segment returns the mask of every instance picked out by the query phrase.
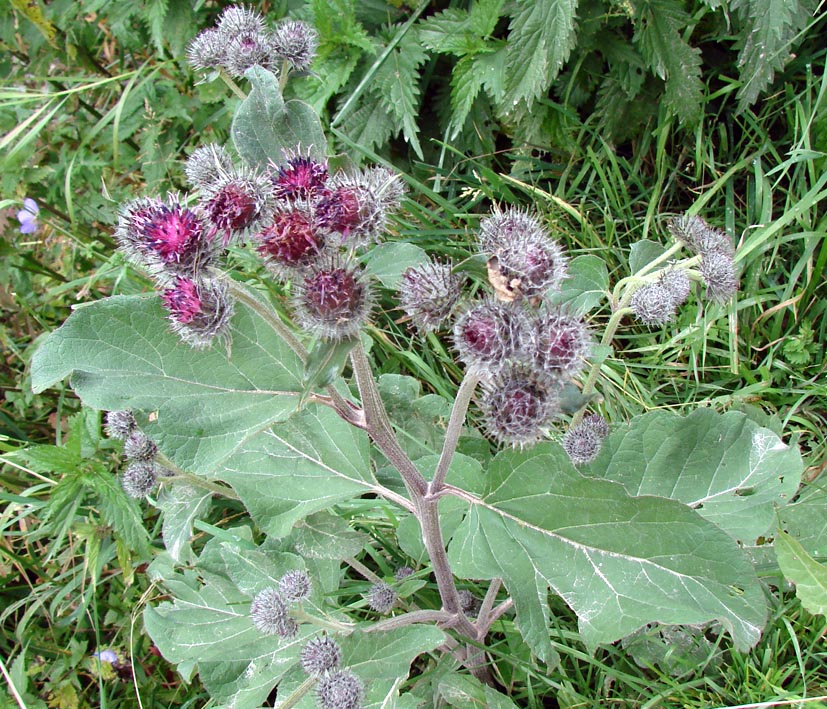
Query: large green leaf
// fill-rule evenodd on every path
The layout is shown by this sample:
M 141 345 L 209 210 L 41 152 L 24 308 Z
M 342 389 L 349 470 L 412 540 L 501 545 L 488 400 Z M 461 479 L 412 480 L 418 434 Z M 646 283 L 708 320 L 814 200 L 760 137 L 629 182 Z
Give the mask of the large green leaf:
M 620 484 L 579 475 L 560 446 L 547 442 L 527 451 L 504 450 L 491 462 L 484 497 L 471 505 L 465 520 L 455 533 L 448 552 L 457 575 L 467 578 L 502 578 L 513 598 L 522 635 L 531 648 L 543 659 L 554 657 L 549 640 L 547 595 L 549 588 L 563 598 L 578 614 L 582 639 L 589 648 L 621 638 L 653 620 L 671 624 L 700 623 L 717 619 L 731 632 L 736 648 L 745 649 L 757 642 L 766 617 L 765 598 L 752 567 L 731 537 L 680 502 L 652 496 L 632 498 Z
M 607 439 L 599 456 L 585 471 L 621 483 L 631 495 L 657 495 L 678 500 L 690 506 L 744 544 L 751 545 L 774 526 L 775 507 L 785 505 L 797 491 L 804 465 L 797 448 L 785 445 L 775 433 L 758 425 L 741 412 L 718 413 L 708 409 L 699 409 L 686 417 L 663 411 L 655 411 L 635 418 L 628 426 L 616 431 Z
M 808 553 L 823 560 L 827 560 L 827 493 L 817 485 L 812 485 L 803 489 L 795 503 L 778 510 L 782 528 L 799 541 Z
M 248 165 L 265 169 L 269 160 L 280 165 L 288 153 L 298 151 L 323 159 L 326 154 L 326 139 L 318 116 L 311 106 L 297 99 L 284 102 L 276 75 L 258 65 L 247 70 L 246 75 L 252 86 L 251 92 L 238 108 L 234 117 L 231 131 L 234 144 L 239 154 Z
M 782 531 L 778 533 L 774 545 L 780 567 L 786 578 L 796 585 L 796 593 L 805 609 L 813 613 L 827 615 L 827 566 L 820 564 L 807 554 L 803 546 L 787 533 Z
M 174 560 L 180 562 L 187 562 L 191 553 L 190 542 L 194 521 L 204 515 L 209 508 L 212 495 L 211 491 L 185 484 L 165 485 L 158 497 L 157 507 L 163 512 L 162 536 L 166 549 Z
M 70 385 L 86 404 L 96 409 L 111 410 L 131 409 L 156 415 L 141 421 L 143 429 L 179 467 L 207 474 L 244 442 L 271 423 L 286 418 L 295 410 L 301 385 L 302 363 L 260 314 L 238 302 L 230 327 L 232 359 L 227 348 L 217 344 L 207 350 L 193 350 L 171 332 L 157 296 L 112 296 L 77 310 L 35 353 L 32 364 L 32 387 L 37 393 L 71 375 Z
M 586 254 L 575 257 L 568 265 L 568 278 L 564 280 L 560 291 L 552 294 L 550 299 L 553 304 L 565 305 L 573 312 L 581 314 L 588 312 L 602 303 L 608 297 L 609 277 L 606 262 L 602 259 L 592 254 Z
M 259 526 L 273 537 L 284 537 L 295 523 L 307 516 L 364 493 L 382 491 L 370 468 L 368 439 L 365 432 L 346 423 L 330 408 L 311 405 L 295 416 L 243 444 L 226 460 L 216 476 L 232 485 Z

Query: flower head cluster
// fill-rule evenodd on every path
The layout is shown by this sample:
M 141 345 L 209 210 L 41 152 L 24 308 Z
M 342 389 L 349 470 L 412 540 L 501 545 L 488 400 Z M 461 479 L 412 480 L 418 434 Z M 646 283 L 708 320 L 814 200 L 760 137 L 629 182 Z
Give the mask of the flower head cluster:
M 139 429 L 132 410 L 122 410 L 108 412 L 106 416 L 105 432 L 108 437 L 124 442 L 123 453 L 127 464 L 120 477 L 122 487 L 129 496 L 136 498 L 146 497 L 155 487 L 158 477 L 164 474 L 164 470 L 155 460 L 158 453 L 157 444 Z
M 268 587 L 259 592 L 253 599 L 250 609 L 250 615 L 252 623 L 257 630 L 266 635 L 277 635 L 286 639 L 294 637 L 298 633 L 299 625 L 295 618 L 290 615 L 291 605 L 309 597 L 312 589 L 311 580 L 305 571 L 296 570 L 285 573 L 278 583 L 278 587 Z
M 224 70 L 233 77 L 242 78 L 247 69 L 257 65 L 276 72 L 280 71 L 285 63 L 295 71 L 306 71 L 314 58 L 318 44 L 318 35 L 312 27 L 303 22 L 286 20 L 273 29 L 267 27 L 264 18 L 250 7 L 239 5 L 226 7 L 218 19 L 216 27 L 205 30 L 195 37 L 187 49 L 187 58 L 195 70 Z
M 594 414 L 584 418 L 580 424 L 569 429 L 563 438 L 562 445 L 572 462 L 577 465 L 590 462 L 596 458 L 602 446 L 603 440 L 609 435 L 609 425 L 600 415 Z

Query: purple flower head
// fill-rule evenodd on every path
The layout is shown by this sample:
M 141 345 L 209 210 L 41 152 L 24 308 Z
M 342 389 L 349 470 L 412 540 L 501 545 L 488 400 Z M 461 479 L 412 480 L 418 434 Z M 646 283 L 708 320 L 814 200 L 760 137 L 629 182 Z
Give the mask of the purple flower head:
M 350 669 L 334 669 L 322 675 L 319 680 L 316 687 L 316 697 L 319 705 L 324 709 L 362 709 L 364 698 L 364 686 L 361 680 Z
M 587 326 L 581 318 L 556 309 L 550 309 L 535 320 L 535 330 L 531 345 L 532 358 L 537 370 L 554 379 L 569 378 L 574 376 L 584 367 L 584 359 L 588 354 L 591 343 Z
M 233 172 L 221 175 L 202 196 L 201 205 L 214 233 L 223 234 L 224 245 L 234 236 L 242 238 L 260 229 L 271 220 L 273 208 L 273 196 L 271 183 L 265 175 L 247 171 L 237 173 Z
M 322 237 L 315 228 L 311 216 L 305 211 L 299 208 L 289 208 L 275 213 L 272 224 L 267 226 L 256 235 L 260 243 L 257 250 L 278 275 L 291 276 L 290 271 L 308 266 L 317 258 L 323 245 Z
M 338 667 L 341 659 L 341 650 L 338 644 L 331 638 L 321 636 L 310 639 L 302 650 L 300 655 L 301 665 L 305 672 L 314 676 L 319 676 Z
M 412 321 L 422 333 L 435 330 L 450 317 L 461 295 L 462 277 L 453 273 L 451 264 L 443 264 L 432 260 L 427 263 L 408 268 L 402 275 L 400 286 L 400 306 L 410 316 Z
M 360 226 L 362 221 L 360 214 L 360 194 L 356 188 L 348 186 L 344 186 L 333 190 L 329 189 L 320 194 L 315 206 L 316 215 L 320 225 L 332 231 L 338 232 L 346 237 Z
M 23 209 L 17 212 L 17 218 L 20 223 L 19 231 L 23 234 L 33 234 L 38 228 L 37 220 L 39 212 L 39 208 L 36 202 L 31 198 L 28 197 L 23 200 Z
M 227 335 L 230 319 L 234 309 L 227 285 L 222 280 L 209 280 L 205 279 L 196 281 L 186 277 L 178 277 L 173 287 L 166 289 L 162 294 L 162 301 L 169 311 L 172 328 L 182 340 L 195 348 L 203 348 L 209 346 L 216 337 L 221 338 Z
M 460 358 L 468 367 L 483 375 L 489 376 L 498 372 L 512 359 L 517 358 L 525 345 L 529 322 L 525 312 L 521 307 L 491 299 L 473 305 L 459 316 L 454 324 L 453 341 Z
M 510 207 L 504 210 L 495 207 L 490 214 L 481 220 L 477 237 L 484 253 L 494 253 L 516 239 L 524 238 L 527 234 L 537 238 L 545 238 L 545 232 L 537 217 L 529 212 L 518 208 Z
M 308 199 L 323 188 L 329 176 L 327 161 L 317 161 L 310 157 L 299 154 L 290 156 L 285 164 L 278 167 L 272 178 L 276 199 Z
M 162 298 L 164 304 L 170 312 L 171 319 L 180 324 L 187 324 L 191 322 L 201 313 L 202 305 L 197 285 L 192 279 L 182 277 L 178 279 L 174 287 L 163 291 Z

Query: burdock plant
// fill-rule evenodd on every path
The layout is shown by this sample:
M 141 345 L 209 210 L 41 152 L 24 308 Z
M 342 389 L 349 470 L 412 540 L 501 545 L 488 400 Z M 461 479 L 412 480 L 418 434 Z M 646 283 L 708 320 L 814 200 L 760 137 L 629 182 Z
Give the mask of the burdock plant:
M 31 366 L 37 392 L 72 374 L 71 384 L 86 406 L 109 411 L 107 429 L 131 459 L 122 476 L 125 490 L 160 508 L 165 548 L 147 570 L 165 598 L 148 606 L 142 620 L 155 645 L 190 678 L 197 671 L 217 703 L 257 708 L 277 686 L 278 706 L 288 707 L 313 696 L 322 707 L 387 706 L 401 692 L 411 693 L 410 704 L 438 705 L 445 673 L 460 672 L 481 692 L 505 691 L 490 643 L 505 648 L 517 633 L 536 659 L 552 668 L 559 658 L 551 640 L 549 593 L 559 596 L 578 616 L 581 642 L 591 651 L 653 624 L 705 625 L 744 652 L 758 640 L 767 616 L 766 597 L 745 548 L 774 535 L 777 509 L 794 497 L 802 470 L 799 453 L 744 414 L 701 408 L 687 416 L 656 410 L 627 421 L 611 420 L 600 396 L 616 332 L 623 322 L 642 330 L 672 328 L 681 309 L 700 302 L 712 318 L 734 297 L 737 286 L 736 254 L 729 237 L 697 216 L 679 216 L 665 224 L 672 243 L 634 251 L 633 272 L 610 287 L 607 269 L 597 254 L 567 255 L 554 216 L 495 204 L 472 231 L 485 273 L 454 266 L 469 255 L 451 244 L 456 260 L 437 260 L 410 244 L 396 244 L 387 230 L 404 204 L 404 179 L 384 167 L 334 168 L 319 118 L 306 103 L 282 98 L 290 76 L 308 70 L 317 39 L 311 27 L 290 21 L 273 28 L 257 11 L 241 6 L 224 9 L 217 26 L 195 37 L 187 53 L 194 68 L 222 77 L 241 98 L 232 127 L 233 146 L 199 146 L 185 163 L 192 194 L 140 197 L 122 206 L 114 234 L 124 257 L 154 279 L 155 294 L 110 297 L 78 310 L 39 347 Z M 452 348 L 464 373 L 452 401 L 422 392 L 421 382 L 399 374 L 376 376 L 370 346 L 382 333 L 373 324 L 401 313 L 380 311 L 393 285 L 415 346 Z M 224 529 L 197 547 L 190 544 L 192 525 L 224 497 L 234 501 Z M 260 259 L 266 285 L 228 270 L 224 255 L 241 248 Z M 391 268 L 384 272 L 372 259 L 379 243 Z M 377 519 L 388 520 L 375 540 L 365 533 Z M 418 568 L 393 575 L 392 569 L 407 559 Z

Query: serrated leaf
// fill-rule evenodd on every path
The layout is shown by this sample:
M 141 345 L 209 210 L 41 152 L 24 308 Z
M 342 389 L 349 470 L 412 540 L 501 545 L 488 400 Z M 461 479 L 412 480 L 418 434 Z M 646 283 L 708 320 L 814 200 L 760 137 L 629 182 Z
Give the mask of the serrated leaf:
M 734 0 L 731 8 L 737 11 L 743 25 L 739 34 L 744 40 L 738 57 L 741 85 L 737 93 L 739 113 L 755 102 L 761 92 L 767 88 L 774 78 L 776 71 L 780 71 L 792 57 L 792 44 L 798 35 L 812 19 L 812 11 L 800 0 Z
M 750 545 L 773 527 L 776 507 L 785 505 L 797 491 L 804 465 L 797 448 L 785 445 L 775 433 L 759 426 L 741 412 L 729 412 L 723 415 L 709 409 L 699 409 L 686 417 L 663 411 L 654 411 L 633 419 L 628 426 L 615 430 L 606 441 L 597 459 L 586 468 L 586 472 L 621 483 L 631 495 L 658 495 L 678 500 L 688 505 L 742 543 Z
M 299 150 L 318 159 L 324 159 L 327 151 L 326 141 L 319 117 L 310 105 L 296 99 L 284 102 L 276 75 L 260 66 L 253 66 L 244 73 L 252 85 L 252 89 L 247 97 L 239 106 L 233 119 L 231 131 L 233 142 L 239 154 L 248 165 L 264 170 L 270 161 L 280 165 L 288 153 Z
M 393 289 L 398 288 L 403 272 L 411 267 L 421 265 L 430 262 L 427 254 L 421 247 L 405 242 L 385 242 L 373 248 L 365 254 L 364 260 L 366 273 L 378 279 L 385 287 Z
M 170 555 L 175 561 L 183 563 L 189 562 L 190 550 L 190 541 L 192 534 L 194 521 L 205 515 L 209 508 L 212 495 L 211 491 L 181 483 L 177 483 L 173 485 L 164 485 L 158 497 L 157 506 L 163 513 L 162 536 L 165 547 Z
M 157 53 L 161 56 L 165 56 L 164 45 L 164 30 L 165 20 L 168 10 L 168 0 L 147 0 L 142 16 L 144 17 L 149 29 L 151 37 Z
M 244 442 L 224 463 L 217 476 L 232 486 L 239 495 L 256 523 L 270 535 L 277 538 L 286 537 L 295 523 L 338 502 L 381 489 L 372 472 L 369 462 L 367 433 L 345 422 L 331 409 L 312 404 L 290 419 Z
M 827 566 L 820 564 L 808 555 L 804 547 L 791 536 L 781 530 L 775 540 L 774 545 L 779 565 L 786 578 L 796 585 L 796 594 L 805 609 L 812 613 L 827 615 Z
M 584 254 L 574 258 L 568 265 L 568 278 L 564 280 L 560 291 L 552 294 L 549 300 L 555 304 L 568 306 L 575 314 L 584 314 L 601 304 L 607 297 L 609 285 L 608 269 L 604 260 L 592 254 Z
M 292 537 L 297 551 L 304 557 L 319 559 L 341 560 L 356 556 L 370 540 L 369 536 L 351 529 L 345 520 L 328 512 L 320 512 L 306 518 L 295 527 Z
M 455 64 L 451 78 L 451 98 L 452 110 L 451 123 L 453 127 L 452 138 L 456 138 L 462 127 L 483 85 L 483 78 L 477 69 L 473 56 L 464 56 Z
M 142 428 L 179 467 L 207 474 L 243 442 L 274 421 L 285 418 L 294 411 L 301 388 L 302 363 L 260 314 L 238 302 L 230 327 L 232 358 L 220 344 L 208 350 L 192 350 L 171 332 L 157 296 L 113 296 L 76 310 L 64 324 L 49 336 L 35 354 L 32 363 L 32 386 L 35 392 L 43 391 L 71 374 L 70 384 L 86 405 L 103 410 L 133 410 L 158 413 L 154 421 L 142 423 Z
M 400 40 L 387 56 L 374 75 L 373 79 L 387 111 L 396 118 L 397 126 L 401 128 L 404 139 L 409 143 L 419 158 L 424 159 L 419 141 L 417 119 L 419 111 L 419 67 L 427 60 L 428 56 L 422 47 L 415 31 L 408 31 Z
M 652 496 L 633 498 L 617 483 L 584 477 L 575 471 L 559 444 L 546 443 L 527 451 L 501 451 L 493 460 L 488 471 L 486 492 L 478 502 L 471 503 L 466 517 L 449 546 L 449 556 L 456 574 L 464 578 L 487 579 L 502 577 L 515 603 L 518 625 L 525 640 L 540 658 L 551 662 L 556 657 L 549 641 L 547 593 L 549 589 L 561 596 L 578 615 L 581 638 L 589 649 L 621 638 L 654 619 L 669 624 L 692 624 L 718 619 L 731 634 L 736 647 L 744 651 L 757 641 L 766 619 L 766 601 L 754 571 L 732 538 L 682 503 Z
M 507 91 L 505 98 L 506 106 L 524 102 L 530 107 L 534 101 L 546 93 L 551 83 L 568 57 L 575 44 L 575 25 L 577 0 L 517 0 L 509 27 L 507 69 L 506 75 Z
M 140 556 L 146 556 L 149 552 L 150 537 L 144 525 L 142 513 L 138 501 L 127 496 L 123 490 L 117 478 L 107 470 L 98 469 L 89 472 L 84 478 L 85 486 L 96 494 L 99 500 L 98 506 L 101 514 L 106 522 L 133 552 Z
M 632 244 L 629 257 L 629 269 L 632 274 L 639 272 L 642 268 L 661 256 L 665 253 L 666 247 L 660 243 L 652 240 L 644 239 Z
M 398 128 L 379 97 L 371 93 L 360 100 L 358 109 L 347 115 L 344 121 L 344 131 L 352 142 L 370 151 L 386 143 Z
M 667 105 L 683 124 L 694 124 L 699 120 L 701 113 L 703 86 L 701 79 L 701 66 L 700 49 L 691 47 L 684 39 L 681 32 L 690 24 L 690 18 L 680 5 L 669 0 L 636 0 L 633 4 L 635 8 L 635 34 L 633 38 L 640 48 L 642 54 L 653 70 L 665 83 L 664 99 Z

